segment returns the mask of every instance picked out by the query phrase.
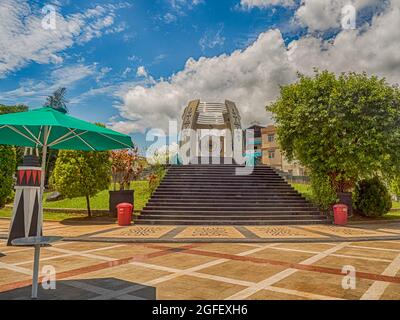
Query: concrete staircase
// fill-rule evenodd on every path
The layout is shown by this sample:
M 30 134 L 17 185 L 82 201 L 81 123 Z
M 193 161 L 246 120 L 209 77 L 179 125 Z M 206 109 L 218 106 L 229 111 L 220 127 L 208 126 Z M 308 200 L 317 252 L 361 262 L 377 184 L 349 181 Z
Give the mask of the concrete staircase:
M 239 176 L 235 174 L 235 169 L 241 166 L 220 164 L 218 165 L 198 165 L 176 166 L 170 167 L 166 176 L 143 210 L 136 223 L 140 224 L 163 225 L 272 225 L 295 224 L 311 224 L 328 223 L 328 219 L 308 202 L 271 168 L 266 166 L 256 166 L 251 175 Z

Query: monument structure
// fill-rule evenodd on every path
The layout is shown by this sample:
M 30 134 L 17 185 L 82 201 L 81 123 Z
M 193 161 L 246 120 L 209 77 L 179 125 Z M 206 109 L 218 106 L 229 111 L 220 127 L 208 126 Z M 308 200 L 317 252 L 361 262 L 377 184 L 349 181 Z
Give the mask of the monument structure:
M 191 158 L 210 158 L 208 157 L 232 158 L 235 146 L 233 140 L 234 134 L 242 130 L 240 114 L 234 102 L 226 100 L 224 103 L 210 102 L 204 102 L 199 100 L 195 100 L 190 102 L 183 112 L 181 132 L 184 136 L 181 141 L 181 145 L 187 143 L 191 138 Z M 188 135 L 190 131 L 196 134 L 195 137 Z

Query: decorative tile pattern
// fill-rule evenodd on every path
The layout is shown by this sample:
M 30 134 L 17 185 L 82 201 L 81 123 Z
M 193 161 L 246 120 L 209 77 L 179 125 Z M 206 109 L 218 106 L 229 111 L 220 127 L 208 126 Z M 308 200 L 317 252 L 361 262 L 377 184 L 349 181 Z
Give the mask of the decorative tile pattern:
M 153 239 L 157 239 L 163 236 L 167 233 L 174 229 L 175 227 L 151 226 L 132 226 L 130 227 L 122 228 L 114 231 L 97 234 L 94 237 L 114 238 L 138 238 Z
M 205 239 L 203 238 L 216 239 L 220 238 L 229 239 L 236 239 L 245 238 L 244 235 L 239 232 L 236 228 L 232 227 L 217 227 L 213 226 L 205 227 L 200 226 L 198 227 L 188 227 L 174 238 L 184 238 L 191 239 L 198 238 Z
M 387 233 L 391 233 L 400 234 L 400 228 L 394 229 L 396 228 L 384 228 L 382 229 L 378 229 L 378 231 Z
M 247 227 L 245 228 L 259 237 L 264 239 L 269 238 L 278 238 L 276 239 L 283 238 L 281 239 L 288 238 L 326 238 L 326 236 L 321 235 L 293 227 L 285 226 L 261 226 L 257 227 Z
M 373 237 L 386 236 L 390 236 L 390 234 L 371 230 L 355 228 L 347 227 L 336 226 L 324 225 L 317 225 L 313 226 L 307 226 L 301 227 L 311 231 L 315 231 L 320 232 L 331 235 L 341 237 L 351 238 L 358 237 Z

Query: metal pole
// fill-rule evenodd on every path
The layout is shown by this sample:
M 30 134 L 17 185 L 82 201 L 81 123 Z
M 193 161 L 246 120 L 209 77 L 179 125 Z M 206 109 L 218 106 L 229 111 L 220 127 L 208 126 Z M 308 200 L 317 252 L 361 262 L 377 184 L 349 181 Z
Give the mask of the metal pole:
M 39 237 L 41 236 L 43 220 L 43 207 L 44 189 L 46 169 L 47 148 L 48 136 L 49 134 L 47 125 L 44 128 L 42 158 L 41 168 L 42 174 L 41 173 L 40 192 L 39 219 L 37 227 L 37 236 Z M 35 245 L 34 260 L 33 272 L 32 285 L 32 299 L 37 299 L 38 295 L 38 282 L 39 274 L 40 252 L 40 244 Z
M 42 171 L 41 177 L 40 188 L 40 196 L 41 200 L 40 204 L 39 221 L 37 231 L 37 236 L 41 236 L 42 227 L 43 215 L 43 206 L 44 190 L 46 171 L 46 164 L 47 152 L 48 146 L 47 148 L 48 134 L 48 128 L 46 125 L 44 128 L 43 142 L 42 155 L 41 171 Z
M 34 258 L 33 274 L 32 285 L 32 296 L 31 294 L 32 299 L 37 299 L 38 297 L 38 280 L 39 272 L 40 252 L 40 244 L 38 244 L 33 247 L 35 247 Z

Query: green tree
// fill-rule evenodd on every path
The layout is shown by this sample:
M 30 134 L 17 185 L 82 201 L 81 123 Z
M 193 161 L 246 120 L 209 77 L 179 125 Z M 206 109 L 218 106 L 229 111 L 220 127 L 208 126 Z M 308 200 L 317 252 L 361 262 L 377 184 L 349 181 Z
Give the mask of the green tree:
M 390 186 L 390 190 L 396 198 L 398 201 L 400 198 L 400 176 L 397 176 L 391 181 Z
M 327 71 L 320 72 L 316 70 L 314 77 L 299 75 L 299 82 L 281 87 L 281 95 L 277 101 L 267 106 L 267 110 L 272 112 L 277 123 L 279 140 L 282 149 L 289 160 L 297 159 L 303 165 L 309 168 L 315 175 L 327 177 L 331 186 L 335 192 L 342 192 L 350 190 L 360 178 L 370 177 L 376 174 L 392 176 L 399 166 L 400 158 L 398 154 L 400 147 L 400 93 L 398 87 L 389 85 L 385 79 L 380 79 L 375 76 L 370 77 L 365 74 L 344 73 L 339 76 Z
M 92 197 L 101 191 L 109 188 L 111 167 L 110 157 L 110 153 L 106 151 L 98 152 L 74 151 L 60 151 L 58 155 L 52 177 L 52 182 L 58 191 L 63 195 L 69 198 L 83 196 L 86 198 L 88 215 L 91 218 L 90 197 Z
M 14 181 L 13 176 L 15 172 L 16 162 L 16 153 L 15 148 L 8 146 L 0 145 L 0 182 L 1 180 L 0 187 L 0 208 L 4 206 L 11 195 Z
M 15 172 L 17 164 L 17 150 L 20 157 L 22 154 L 22 148 L 18 148 L 18 150 L 12 146 L 0 145 L 0 204 L 0 208 L 4 206 L 9 198 L 12 194 L 13 182 L 14 184 L 13 176 Z M 28 107 L 23 105 L 9 106 L 4 105 L 0 104 L 0 114 L 13 113 L 27 111 Z
M 65 96 L 66 96 L 66 88 L 62 87 L 54 91 L 52 95 L 48 96 L 46 101 L 46 105 L 61 112 L 66 113 L 68 112 L 68 109 L 66 105 L 68 101 L 67 100 Z

